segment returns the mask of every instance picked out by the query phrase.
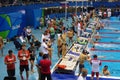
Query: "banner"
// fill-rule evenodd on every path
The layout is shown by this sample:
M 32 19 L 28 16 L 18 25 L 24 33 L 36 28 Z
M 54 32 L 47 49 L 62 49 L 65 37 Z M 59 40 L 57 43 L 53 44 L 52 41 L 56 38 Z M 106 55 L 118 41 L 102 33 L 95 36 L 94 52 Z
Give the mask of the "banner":
M 1 36 L 5 39 L 8 35 L 11 29 L 11 24 L 12 26 L 10 19 L 10 18 L 7 14 L 4 14 L 0 15 L 0 36 Z
M 26 26 L 22 26 L 23 23 L 25 24 L 23 21 L 23 17 L 22 17 L 24 13 L 23 13 L 19 11 L 17 12 L 6 14 L 1 14 L 0 17 L 0 36 L 2 36 L 4 38 L 9 38 L 9 39 L 17 35 L 19 34 L 17 33 L 21 33 L 23 32 L 19 32 L 19 29 L 22 27 L 22 28 Z
M 42 9 L 35 9 L 34 11 L 33 9 L 34 21 L 34 27 L 35 29 L 40 26 L 40 19 L 43 17 L 44 13 Z

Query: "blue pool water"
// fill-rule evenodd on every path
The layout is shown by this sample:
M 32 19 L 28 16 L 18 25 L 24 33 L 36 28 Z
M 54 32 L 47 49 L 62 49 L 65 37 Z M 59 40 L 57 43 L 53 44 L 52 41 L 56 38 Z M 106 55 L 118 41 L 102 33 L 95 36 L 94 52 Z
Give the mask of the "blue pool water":
M 120 37 L 114 38 L 116 36 L 111 36 L 111 38 L 107 38 L 105 39 L 101 38 L 99 42 L 112 42 L 110 43 L 114 42 L 112 43 L 118 43 L 119 45 L 120 41 Z M 120 36 L 120 35 L 119 34 L 119 36 Z M 109 35 L 109 37 L 110 37 L 110 36 Z M 112 37 L 113 37 L 113 38 L 112 39 Z
M 91 53 L 92 55 L 97 54 L 99 56 L 97 57 L 101 60 L 120 60 L 119 57 L 120 59 L 120 52 L 109 52 L 105 51 L 107 52 L 101 51 L 91 51 Z M 105 56 L 103 58 L 99 58 L 101 56 Z
M 101 34 L 101 36 L 105 36 L 116 37 L 120 37 L 120 34 Z
M 100 30 L 100 36 L 104 36 L 97 42 L 104 42 L 101 44 L 102 43 L 95 44 L 95 48 L 99 50 L 97 51 L 98 50 L 94 51 L 90 51 L 91 55 L 97 54 L 99 57 L 104 56 L 104 58 L 99 58 L 102 62 L 102 64 L 100 68 L 101 71 L 99 72 L 102 72 L 102 67 L 103 69 L 104 65 L 108 65 L 109 66 L 109 70 L 111 74 L 111 76 L 115 76 L 120 77 L 120 32 L 118 33 L 114 33 L 117 32 L 118 32 L 120 29 L 120 24 L 119 26 L 117 22 L 115 25 L 115 22 L 114 24 L 110 24 L 110 27 L 105 27 L 105 29 Z M 86 61 L 85 63 L 85 67 L 88 69 L 89 75 L 91 71 L 91 66 L 89 62 Z M 109 38 L 104 38 L 104 37 L 108 37 Z M 91 47 L 91 45 L 88 46 Z M 115 30 L 119 30 L 117 31 Z M 112 38 L 113 37 L 115 38 Z
M 96 47 L 94 48 L 101 50 L 120 50 L 120 45 L 114 44 L 105 44 L 106 42 L 102 44 L 95 44 Z

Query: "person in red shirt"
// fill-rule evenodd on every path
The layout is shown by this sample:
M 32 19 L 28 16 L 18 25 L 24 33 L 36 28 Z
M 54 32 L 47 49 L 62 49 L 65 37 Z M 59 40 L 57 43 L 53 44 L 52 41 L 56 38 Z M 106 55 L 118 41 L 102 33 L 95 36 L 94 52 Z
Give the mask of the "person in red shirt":
M 41 80 L 45 80 L 46 77 L 47 79 L 48 80 L 52 80 L 51 75 L 50 67 L 51 65 L 51 61 L 49 59 L 47 54 L 45 54 L 44 53 L 43 58 L 44 59 L 40 60 L 40 64 L 41 76 Z
M 21 80 L 24 80 L 24 78 L 23 78 L 22 74 L 25 68 L 26 72 L 26 79 L 25 80 L 29 80 L 28 79 L 29 75 L 29 70 L 28 61 L 30 58 L 30 54 L 28 50 L 26 50 L 26 45 L 24 43 L 22 46 L 22 49 L 18 51 L 18 58 L 20 61 L 20 72 Z
M 4 61 L 4 62 L 7 66 L 7 71 L 8 77 L 12 77 L 15 76 L 15 68 L 16 56 L 14 55 L 12 50 L 9 50 L 8 53 L 9 54 L 5 56 Z
M 105 19 L 106 17 L 107 19 L 107 12 L 105 10 L 103 14 Z

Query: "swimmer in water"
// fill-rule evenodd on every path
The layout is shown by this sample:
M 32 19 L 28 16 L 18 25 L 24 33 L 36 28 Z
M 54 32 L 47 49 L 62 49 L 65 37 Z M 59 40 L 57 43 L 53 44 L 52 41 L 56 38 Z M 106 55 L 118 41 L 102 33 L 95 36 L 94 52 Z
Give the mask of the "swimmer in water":
M 93 47 L 89 50 L 94 51 L 95 49 L 95 45 L 93 45 Z
M 100 38 L 99 32 L 98 31 L 94 37 L 95 37 L 95 42 L 97 42 Z
M 109 66 L 105 65 L 102 71 L 102 74 L 105 76 L 110 76 L 110 71 L 109 73 L 108 67 Z

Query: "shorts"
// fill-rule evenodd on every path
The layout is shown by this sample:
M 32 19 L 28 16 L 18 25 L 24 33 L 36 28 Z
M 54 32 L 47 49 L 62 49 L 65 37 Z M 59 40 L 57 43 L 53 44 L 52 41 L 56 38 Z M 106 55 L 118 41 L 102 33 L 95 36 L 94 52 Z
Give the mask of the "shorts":
M 94 72 L 92 71 L 91 75 L 93 78 L 96 73 L 96 77 L 99 77 L 99 72 Z
M 55 35 L 50 35 L 50 39 L 54 39 Z
M 30 60 L 34 61 L 36 59 L 32 57 L 31 56 L 29 60 L 32 61 Z
M 79 68 L 82 69 L 80 68 L 84 68 L 84 64 L 79 64 Z
M 27 36 L 28 42 L 31 38 L 31 35 L 29 36 Z
M 70 37 L 68 38 L 72 40 L 73 37 Z
M 62 53 L 62 49 L 60 48 L 63 46 L 57 46 L 58 50 L 58 53 Z
M 35 58 L 35 55 L 30 55 L 30 60 L 29 58 L 30 62 L 32 59 L 34 62 Z
M 11 69 L 13 70 L 7 70 L 7 73 L 9 77 L 11 77 L 15 76 L 15 69 Z
M 41 72 L 41 80 L 45 80 L 46 77 L 47 79 L 48 80 L 52 80 L 51 74 L 42 74 Z
M 29 71 L 29 66 L 27 65 L 20 65 L 20 72 L 23 72 L 25 68 L 26 72 Z

